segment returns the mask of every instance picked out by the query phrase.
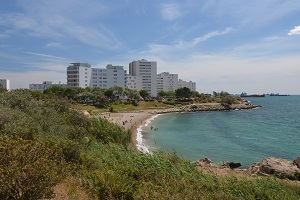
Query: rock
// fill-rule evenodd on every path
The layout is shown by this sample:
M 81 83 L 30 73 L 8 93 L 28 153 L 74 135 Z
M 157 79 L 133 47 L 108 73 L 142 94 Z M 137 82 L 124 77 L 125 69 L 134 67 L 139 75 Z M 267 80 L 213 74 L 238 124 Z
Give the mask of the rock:
M 212 161 L 208 158 L 203 158 L 201 159 L 194 162 L 194 163 L 196 166 L 207 167 L 207 166 L 210 167 L 219 167 L 219 165 L 218 165 Z
M 279 158 L 269 157 L 264 159 L 260 162 L 254 163 L 247 169 L 248 173 L 262 175 L 274 175 L 279 178 L 286 178 L 290 179 L 295 180 L 299 179 L 300 169 L 291 161 Z
M 235 162 L 223 162 L 223 166 L 227 167 L 231 169 L 233 169 L 238 168 L 242 166 L 241 163 Z
M 299 156 L 292 162 L 296 165 L 297 165 L 298 168 L 300 168 L 300 156 Z

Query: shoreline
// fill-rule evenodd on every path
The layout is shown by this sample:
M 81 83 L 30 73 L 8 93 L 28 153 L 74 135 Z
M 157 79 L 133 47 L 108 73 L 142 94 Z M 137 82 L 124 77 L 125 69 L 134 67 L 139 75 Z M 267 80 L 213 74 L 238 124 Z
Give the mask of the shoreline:
M 245 103 L 226 106 L 219 104 L 192 104 L 176 108 L 164 109 L 142 110 L 134 112 L 114 113 L 104 113 L 100 116 L 106 118 L 111 122 L 118 124 L 126 130 L 131 130 L 131 143 L 136 151 L 142 153 L 151 153 L 143 143 L 141 129 L 144 126 L 151 120 L 160 114 L 175 113 L 201 112 L 214 111 L 219 111 L 242 110 L 259 108 L 263 106 L 250 104 L 249 102 L 243 102 Z M 268 157 L 259 162 L 252 163 L 249 167 L 240 169 L 241 163 L 228 162 L 224 162 L 223 165 L 216 164 L 207 158 L 203 158 L 192 162 L 196 165 L 198 169 L 204 172 L 212 172 L 218 175 L 228 175 L 232 174 L 242 176 L 246 174 L 251 175 L 275 175 L 276 178 L 287 177 L 291 180 L 295 180 L 299 183 L 298 174 L 300 174 L 300 157 L 298 157 L 293 161 L 272 157 Z M 232 164 L 238 166 L 232 168 Z
M 111 122 L 115 123 L 121 126 L 126 130 L 131 130 L 132 134 L 131 135 L 131 143 L 137 151 L 145 153 L 149 153 L 142 140 L 142 135 L 138 135 L 142 127 L 146 124 L 149 119 L 151 119 L 160 114 L 175 113 L 201 112 L 218 111 L 242 110 L 249 109 L 253 109 L 258 108 L 263 106 L 250 104 L 249 102 L 245 102 L 240 104 L 234 104 L 229 106 L 216 103 L 212 103 L 192 104 L 176 108 L 162 109 L 152 109 L 128 112 L 116 113 L 105 113 L 101 114 L 101 117 L 105 118 Z

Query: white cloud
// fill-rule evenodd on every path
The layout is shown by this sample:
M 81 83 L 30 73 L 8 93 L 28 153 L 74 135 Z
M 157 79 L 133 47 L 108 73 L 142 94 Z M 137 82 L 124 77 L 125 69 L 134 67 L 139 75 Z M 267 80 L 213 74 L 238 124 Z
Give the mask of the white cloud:
M 17 13 L 12 13 L 0 14 L 0 25 L 3 25 L 10 29 L 13 29 L 22 33 L 41 38 L 47 38 L 61 41 L 61 39 L 76 40 L 84 44 L 98 48 L 111 49 L 119 49 L 122 45 L 113 32 L 103 25 L 97 18 L 101 14 L 107 12 L 107 8 L 97 1 L 93 1 L 89 3 L 78 1 L 71 1 L 67 0 L 62 2 L 58 0 L 55 0 L 50 3 L 45 1 L 19 1 L 19 5 L 24 9 Z M 84 9 L 86 14 L 75 14 L 78 13 L 82 13 Z
M 300 35 L 300 26 L 295 26 L 295 28 L 289 31 L 288 35 Z
M 181 17 L 182 14 L 178 5 L 173 3 L 171 4 L 162 4 L 161 7 L 161 14 L 163 19 L 169 21 L 173 21 Z
M 52 43 L 48 43 L 44 46 L 47 48 L 59 48 L 63 46 L 61 43 L 57 42 L 50 42 Z
M 199 37 L 195 39 L 194 40 L 193 45 L 195 45 L 211 38 L 214 37 L 227 34 L 231 32 L 233 29 L 230 27 L 222 31 L 217 31 L 211 32 L 203 36 Z

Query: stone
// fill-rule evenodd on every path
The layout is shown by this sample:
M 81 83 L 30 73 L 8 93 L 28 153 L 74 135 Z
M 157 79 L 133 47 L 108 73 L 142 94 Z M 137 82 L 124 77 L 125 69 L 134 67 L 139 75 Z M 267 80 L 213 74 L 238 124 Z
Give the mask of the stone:
M 293 162 L 300 170 L 300 156 L 298 156 Z
M 242 166 L 242 164 L 237 162 L 223 162 L 223 166 L 227 167 L 231 169 L 233 169 L 238 168 Z
M 300 173 L 300 169 L 295 165 L 293 161 L 273 157 L 269 157 L 264 159 L 260 162 L 254 163 L 247 169 L 248 173 L 262 175 L 274 175 L 279 178 L 286 178 L 294 180 L 294 179 L 298 179 L 299 173 Z
M 208 158 L 203 158 L 201 159 L 200 159 L 194 162 L 194 163 L 196 166 L 205 167 L 219 167 L 219 166 Z

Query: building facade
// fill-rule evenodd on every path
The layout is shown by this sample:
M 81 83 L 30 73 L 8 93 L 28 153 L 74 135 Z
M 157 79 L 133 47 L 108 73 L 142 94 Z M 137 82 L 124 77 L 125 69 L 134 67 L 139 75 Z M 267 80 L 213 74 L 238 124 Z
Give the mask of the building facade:
M 129 88 L 130 89 L 139 91 L 142 90 L 142 77 L 140 76 L 132 76 L 128 74 L 126 74 L 126 88 Z
M 157 97 L 157 62 L 155 61 L 148 61 L 144 59 L 136 61 L 129 63 L 129 75 L 134 76 L 138 76 L 142 78 L 142 90 L 146 90 L 151 97 Z
M 6 79 L 0 79 L 0 83 L 4 89 L 8 90 L 9 92 L 10 90 L 10 80 Z
M 45 90 L 50 88 L 56 86 L 63 88 L 67 88 L 68 87 L 67 84 L 53 84 L 52 81 L 43 81 L 43 83 L 41 84 L 29 84 L 29 89 L 33 91 L 37 91 L 44 92 Z
M 174 90 L 178 89 L 178 74 L 171 74 L 168 72 L 163 72 L 157 75 L 157 92 L 163 91 L 165 92 L 172 91 L 176 91 Z
M 188 88 L 192 91 L 196 91 L 196 83 L 191 81 L 187 82 L 188 81 L 184 81 L 181 79 L 179 79 L 178 84 L 178 88 L 188 87 L 186 88 Z
M 116 86 L 121 87 L 124 89 L 126 86 L 125 79 L 126 75 L 126 71 L 123 66 L 114 66 L 110 64 L 106 66 L 106 69 L 94 68 L 92 68 L 91 82 L 90 87 L 98 87 L 106 89 L 111 88 Z
M 92 72 L 91 65 L 87 63 L 70 63 L 71 65 L 67 67 L 67 84 L 69 88 L 85 88 L 90 86 L 91 80 L 91 74 Z
M 123 66 L 114 66 L 110 64 L 105 67 L 107 68 L 91 68 L 91 65 L 87 63 L 70 63 L 73 65 L 68 66 L 67 71 L 67 84 L 69 88 L 81 88 L 92 87 L 90 88 L 98 87 L 106 89 L 116 86 L 122 87 L 124 89 L 126 84 L 125 83 L 126 69 L 125 71 Z

